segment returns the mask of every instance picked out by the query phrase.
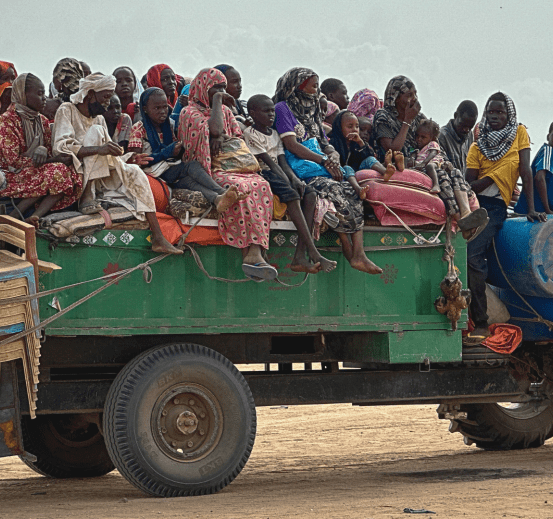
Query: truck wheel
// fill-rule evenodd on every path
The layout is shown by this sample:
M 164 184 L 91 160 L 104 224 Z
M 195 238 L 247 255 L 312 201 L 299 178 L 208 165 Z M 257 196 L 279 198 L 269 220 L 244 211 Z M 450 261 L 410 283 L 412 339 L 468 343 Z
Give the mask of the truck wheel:
M 154 348 L 140 355 L 127 364 L 114 381 L 107 396 L 104 415 L 104 429 L 108 451 L 119 472 L 131 483 L 145 492 L 155 496 L 169 497 L 210 494 L 218 491 L 233 481 L 247 462 L 254 444 L 256 429 L 256 414 L 253 396 L 243 376 L 229 360 L 209 348 L 192 344 L 173 344 Z
M 553 408 L 550 404 L 536 407 L 532 404 L 526 403 L 498 404 L 493 403 L 489 404 L 469 404 L 461 405 L 460 410 L 467 413 L 467 419 L 451 420 L 450 432 L 460 432 L 465 438 L 465 443 L 469 445 L 474 443 L 477 447 L 488 450 L 510 450 L 540 447 L 553 433 Z
M 107 474 L 115 468 L 107 452 L 103 437 L 96 424 L 86 421 L 79 413 L 69 415 L 50 415 L 38 416 L 32 420 L 26 416 L 21 420 L 23 441 L 25 450 L 37 457 L 37 461 L 33 462 L 21 458 L 24 463 L 39 474 L 57 478 L 97 477 Z

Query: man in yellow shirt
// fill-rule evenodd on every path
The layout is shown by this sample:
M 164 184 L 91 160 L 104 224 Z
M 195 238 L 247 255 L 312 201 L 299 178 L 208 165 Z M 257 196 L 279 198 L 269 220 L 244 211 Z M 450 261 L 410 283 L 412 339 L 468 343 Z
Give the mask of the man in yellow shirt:
M 472 293 L 470 312 L 475 328 L 469 337 L 478 343 L 490 334 L 488 327 L 487 303 L 485 291 L 488 269 L 486 256 L 495 236 L 501 228 L 507 216 L 507 209 L 519 176 L 522 178 L 524 191 L 529 202 L 527 217 L 530 222 L 542 222 L 546 220 L 546 213 L 535 213 L 533 201 L 533 185 L 530 164 L 530 141 L 525 127 L 518 124 L 514 104 L 510 97 L 499 92 L 492 95 L 487 102 L 483 120 L 479 124 L 479 136 L 477 141 L 471 145 L 467 158 L 466 178 L 477 195 L 481 207 L 486 208 L 490 220 L 486 228 L 467 246 L 468 264 L 468 284 Z

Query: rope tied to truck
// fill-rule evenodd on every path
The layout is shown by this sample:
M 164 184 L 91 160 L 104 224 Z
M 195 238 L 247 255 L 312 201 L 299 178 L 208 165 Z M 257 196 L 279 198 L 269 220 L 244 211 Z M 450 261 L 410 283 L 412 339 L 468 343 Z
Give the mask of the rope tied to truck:
M 49 318 L 32 327 L 10 336 L 0 342 L 0 347 L 16 341 L 45 327 L 54 321 L 92 298 L 137 270 L 142 271 L 144 281 L 149 285 L 153 279 L 152 265 L 171 255 L 169 254 L 161 254 L 145 262 L 130 268 L 115 273 L 49 290 L 27 295 L 7 298 L 0 301 L 0 306 L 25 302 L 38 299 L 89 283 L 97 281 L 108 280 L 106 284 L 90 293 Z M 211 208 L 201 216 L 179 240 L 177 247 L 190 253 L 201 272 L 210 279 L 230 283 L 240 283 L 253 281 L 249 279 L 228 279 L 210 275 L 205 268 L 197 251 L 190 245 L 185 242 L 190 233 L 209 212 Z M 291 287 L 298 287 L 304 284 L 310 274 L 306 273 L 303 280 L 296 284 L 287 284 L 276 278 L 275 281 L 284 286 Z
M 6 339 L 0 341 L 0 347 L 20 339 L 45 327 L 54 321 L 95 296 L 110 286 L 111 286 L 135 271 L 142 270 L 146 282 L 151 282 L 151 272 L 150 265 L 154 264 L 166 258 L 170 254 L 162 254 L 136 266 L 116 274 L 112 274 L 98 279 L 112 278 L 107 283 L 70 305 L 53 316 L 32 327 L 10 336 Z M 58 289 L 53 289 L 57 291 L 65 290 L 74 286 L 95 280 L 88 281 L 79 283 Z M 48 295 L 44 292 L 32 295 L 32 298 L 39 298 Z M 2 304 L 7 304 L 6 301 L 20 300 L 22 298 L 12 298 L 2 301 Z M 24 297 L 29 298 L 29 296 L 21 296 Z

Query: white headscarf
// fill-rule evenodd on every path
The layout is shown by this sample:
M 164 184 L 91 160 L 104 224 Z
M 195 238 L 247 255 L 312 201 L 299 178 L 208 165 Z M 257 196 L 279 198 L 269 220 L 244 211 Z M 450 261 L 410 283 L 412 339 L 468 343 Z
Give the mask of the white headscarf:
M 106 75 L 99 73 L 95 73 L 79 80 L 79 90 L 74 94 L 70 96 L 70 99 L 73 104 L 77 104 L 82 103 L 91 90 L 98 92 L 106 90 L 115 90 L 116 80 L 113 75 Z

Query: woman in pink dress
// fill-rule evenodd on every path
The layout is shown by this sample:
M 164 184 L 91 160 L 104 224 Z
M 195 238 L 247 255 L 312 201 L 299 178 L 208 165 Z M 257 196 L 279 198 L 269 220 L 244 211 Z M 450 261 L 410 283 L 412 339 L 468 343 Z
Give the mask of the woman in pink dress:
M 183 160 L 188 161 L 197 160 L 219 185 L 225 188 L 235 185 L 240 192 L 248 195 L 234 204 L 219 216 L 219 230 L 224 242 L 243 251 L 243 271 L 249 277 L 259 281 L 274 279 L 278 274 L 275 268 L 266 263 L 261 252 L 269 247 L 269 233 L 273 209 L 273 196 L 268 183 L 258 174 L 259 166 L 251 168 L 247 171 L 224 171 L 217 158 L 230 138 L 242 138 L 242 132 L 229 106 L 234 105 L 235 100 L 225 91 L 227 80 L 223 73 L 215 69 L 202 69 L 191 84 L 189 95 L 189 104 L 181 114 L 179 126 L 179 138 L 183 143 Z

